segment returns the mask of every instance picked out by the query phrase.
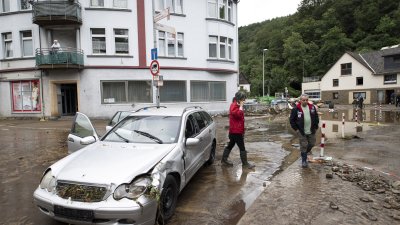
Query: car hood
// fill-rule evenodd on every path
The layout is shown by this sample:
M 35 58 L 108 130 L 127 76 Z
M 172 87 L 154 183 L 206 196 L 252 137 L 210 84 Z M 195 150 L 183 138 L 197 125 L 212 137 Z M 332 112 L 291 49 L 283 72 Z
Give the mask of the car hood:
M 59 180 L 71 181 L 75 182 L 84 183 L 109 184 L 119 184 L 129 182 L 136 176 L 147 172 L 154 166 L 174 148 L 177 144 L 134 144 L 107 142 L 100 141 L 84 148 L 68 156 L 51 166 L 53 175 Z

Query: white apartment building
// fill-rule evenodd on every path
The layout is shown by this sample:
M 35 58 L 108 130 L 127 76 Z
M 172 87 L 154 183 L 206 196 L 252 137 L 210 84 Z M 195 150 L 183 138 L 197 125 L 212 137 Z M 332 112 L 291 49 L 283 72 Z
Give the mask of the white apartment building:
M 78 110 L 91 117 L 103 118 L 109 117 L 118 110 L 133 110 L 137 108 L 157 104 L 157 93 L 149 67 L 152 60 L 151 49 L 157 48 L 160 73 L 163 77 L 163 86 L 159 87 L 160 105 L 198 105 L 212 112 L 226 111 L 238 87 L 238 46 L 237 1 L 225 0 L 75 0 L 54 1 L 0 0 L 0 117 L 42 117 L 47 118 L 74 115 Z M 169 7 L 169 16 L 156 22 L 165 26 L 155 30 L 153 15 L 166 12 Z M 60 47 L 51 48 L 55 39 L 60 43 Z

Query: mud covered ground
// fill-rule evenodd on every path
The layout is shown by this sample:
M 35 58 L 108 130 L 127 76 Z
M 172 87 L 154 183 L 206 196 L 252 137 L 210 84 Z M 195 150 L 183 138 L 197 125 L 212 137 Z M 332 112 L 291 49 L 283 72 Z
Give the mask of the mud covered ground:
M 354 111 L 348 107 L 343 107 L 336 113 L 330 113 L 325 109 L 321 109 L 321 119 L 327 122 L 326 132 L 331 131 L 326 141 L 325 154 L 334 158 L 335 164 L 324 164 L 314 163 L 307 171 L 300 168 L 297 142 L 288 123 L 288 111 L 283 111 L 276 114 L 247 115 L 245 140 L 249 160 L 256 164 L 255 170 L 242 169 L 237 146 L 233 149 L 230 158 L 234 163 L 234 167 L 223 167 L 220 162 L 223 149 L 227 141 L 228 118 L 223 116 L 214 117 L 218 127 L 217 159 L 214 165 L 202 168 L 195 176 L 179 196 L 176 212 L 169 224 L 238 224 L 263 224 L 267 222 L 273 224 L 398 224 L 398 196 L 396 182 L 400 175 L 400 138 L 400 111 L 386 109 L 378 115 L 373 109 L 363 112 L 362 130 L 357 133 L 354 124 Z M 55 221 L 42 214 L 33 204 L 32 193 L 38 185 L 43 171 L 51 164 L 67 155 L 66 139 L 71 123 L 71 117 L 63 120 L 41 122 L 34 120 L 0 120 L 0 179 L 0 224 L 64 224 Z M 335 122 L 341 123 L 341 112 L 346 112 L 346 118 L 349 128 L 344 139 L 340 138 L 340 128 L 334 127 Z M 106 121 L 100 120 L 93 122 L 100 133 L 104 133 Z M 312 153 L 318 157 L 320 147 L 316 146 Z M 327 174 L 333 175 L 331 179 L 326 178 Z

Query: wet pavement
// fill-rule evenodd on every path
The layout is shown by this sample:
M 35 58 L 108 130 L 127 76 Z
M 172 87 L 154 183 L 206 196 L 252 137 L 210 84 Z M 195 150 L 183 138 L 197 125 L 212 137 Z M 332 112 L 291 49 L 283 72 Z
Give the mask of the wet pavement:
M 255 170 L 242 169 L 237 146 L 232 150 L 230 158 L 234 163 L 234 167 L 223 167 L 220 162 L 224 146 L 228 140 L 227 135 L 228 118 L 220 116 L 215 118 L 218 128 L 218 139 L 216 161 L 213 165 L 201 168 L 179 196 L 176 212 L 169 224 L 263 224 L 267 222 L 273 224 L 369 224 L 368 214 L 373 208 L 362 208 L 367 204 L 359 203 L 359 197 L 366 192 L 351 183 L 343 181 L 335 174 L 333 180 L 327 180 L 325 176 L 329 166 L 314 163 L 307 171 L 301 169 L 298 161 L 299 153 L 296 147 L 297 141 L 292 135 L 291 129 L 287 121 L 289 112 L 283 112 L 275 116 L 267 115 L 246 117 L 246 131 L 245 140 L 249 161 L 256 163 Z M 38 184 L 44 169 L 67 154 L 66 138 L 71 125 L 71 117 L 63 120 L 40 122 L 36 120 L 0 120 L 0 161 L 1 165 L 0 172 L 0 224 L 64 224 L 55 221 L 42 214 L 33 204 L 32 195 Z M 322 108 L 321 121 L 325 121 L 326 125 L 324 131 L 327 135 L 325 154 L 339 161 L 358 166 L 372 172 L 395 179 L 400 176 L 400 152 L 398 151 L 400 131 L 400 110 L 385 108 L 380 111 L 368 107 L 358 118 L 362 123 L 356 125 L 353 108 L 344 106 L 334 113 Z M 377 225 L 396 223 L 392 216 L 393 210 L 380 207 Z M 104 133 L 106 120 L 93 121 L 100 134 Z M 346 116 L 345 139 L 341 138 L 341 126 L 342 112 Z M 329 211 L 332 202 L 340 207 L 334 212 Z M 319 154 L 319 146 L 313 149 L 314 156 Z M 351 215 L 356 216 L 354 222 L 350 222 Z

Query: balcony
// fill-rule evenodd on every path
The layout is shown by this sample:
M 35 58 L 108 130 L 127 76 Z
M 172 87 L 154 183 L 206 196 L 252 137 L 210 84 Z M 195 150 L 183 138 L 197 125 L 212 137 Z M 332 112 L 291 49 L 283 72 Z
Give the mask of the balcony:
M 84 57 L 83 50 L 70 48 L 59 50 L 56 51 L 50 48 L 45 48 L 47 49 L 41 48 L 43 49 L 36 49 L 36 66 L 41 69 L 82 69 L 84 64 Z
M 33 22 L 34 23 L 41 26 L 52 25 L 82 25 L 81 6 L 78 2 L 64 1 L 36 1 L 32 2 Z

